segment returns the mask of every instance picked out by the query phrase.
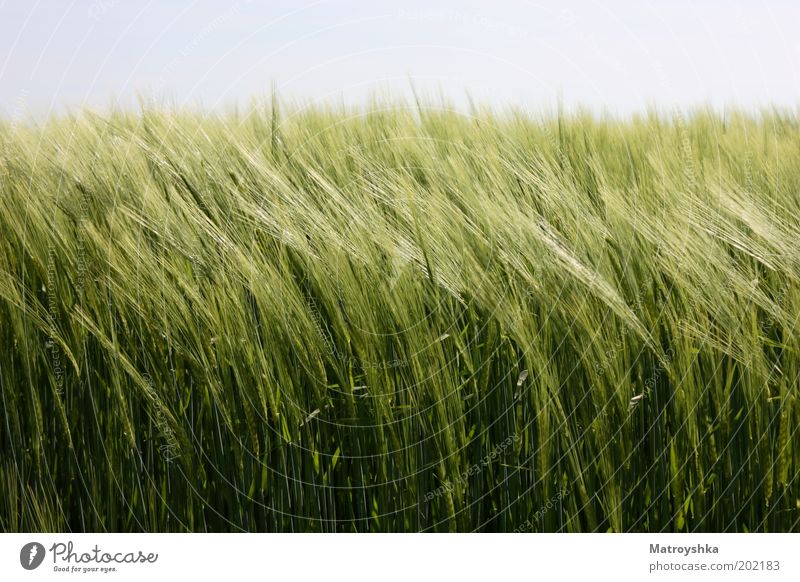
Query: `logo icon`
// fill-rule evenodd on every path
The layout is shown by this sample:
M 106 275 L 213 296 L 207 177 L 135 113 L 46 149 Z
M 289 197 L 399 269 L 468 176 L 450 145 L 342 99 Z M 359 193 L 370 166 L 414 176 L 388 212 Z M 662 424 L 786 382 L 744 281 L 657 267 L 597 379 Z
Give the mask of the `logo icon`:
M 37 542 L 30 542 L 23 546 L 20 552 L 20 562 L 23 568 L 27 570 L 32 570 L 41 565 L 45 557 L 45 549 L 43 545 Z

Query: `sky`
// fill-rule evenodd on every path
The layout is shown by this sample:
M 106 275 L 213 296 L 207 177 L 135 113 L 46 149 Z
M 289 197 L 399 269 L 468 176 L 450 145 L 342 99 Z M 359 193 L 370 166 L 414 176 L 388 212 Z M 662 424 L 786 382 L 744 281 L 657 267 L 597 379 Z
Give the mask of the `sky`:
M 622 114 L 652 107 L 735 106 L 753 108 L 771 105 L 796 108 L 800 89 L 800 1 L 794 0 L 672 0 L 534 1 L 406 0 L 397 2 L 342 0 L 317 1 L 197 0 L 0 0 L 0 115 L 15 117 L 38 116 L 85 106 L 100 109 L 116 105 L 135 106 L 141 98 L 212 109 L 247 103 L 269 94 L 274 83 L 280 95 L 307 102 L 324 101 L 359 103 L 374 94 L 408 96 L 412 84 L 421 95 L 445 95 L 458 106 L 468 97 L 494 105 L 539 109 L 559 103 Z

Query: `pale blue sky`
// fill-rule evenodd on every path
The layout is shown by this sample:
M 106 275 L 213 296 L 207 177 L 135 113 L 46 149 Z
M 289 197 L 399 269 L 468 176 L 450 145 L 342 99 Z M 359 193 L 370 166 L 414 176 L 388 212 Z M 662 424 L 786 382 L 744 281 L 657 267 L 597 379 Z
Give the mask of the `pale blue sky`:
M 738 104 L 749 108 L 769 104 L 797 107 L 800 90 L 800 2 L 785 0 L 612 0 L 588 2 L 526 1 L 293 1 L 89 0 L 0 0 L 0 111 L 11 116 L 37 115 L 83 104 L 101 108 L 115 101 L 134 103 L 137 94 L 169 97 L 173 102 L 211 107 L 246 102 L 250 96 L 268 93 L 273 80 L 282 94 L 307 99 L 358 101 L 373 91 L 408 91 L 410 77 L 421 91 L 441 91 L 460 102 L 465 92 L 498 105 L 511 103 L 533 108 L 550 107 L 560 98 L 568 105 L 576 103 L 624 113 L 650 105 Z

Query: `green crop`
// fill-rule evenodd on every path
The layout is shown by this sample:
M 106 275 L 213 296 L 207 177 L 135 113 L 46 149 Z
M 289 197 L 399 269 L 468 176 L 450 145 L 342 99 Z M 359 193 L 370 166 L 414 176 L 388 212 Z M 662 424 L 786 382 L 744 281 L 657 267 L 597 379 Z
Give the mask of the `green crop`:
M 274 104 L 222 114 L 145 109 L 140 112 L 78 113 L 33 124 L 0 123 L 0 531 L 798 531 L 800 520 L 798 376 L 800 365 L 800 121 L 792 112 L 652 113 L 621 120 L 580 113 L 537 117 L 517 111 L 496 112 L 476 106 L 467 113 L 381 102 L 362 108 L 280 108 Z

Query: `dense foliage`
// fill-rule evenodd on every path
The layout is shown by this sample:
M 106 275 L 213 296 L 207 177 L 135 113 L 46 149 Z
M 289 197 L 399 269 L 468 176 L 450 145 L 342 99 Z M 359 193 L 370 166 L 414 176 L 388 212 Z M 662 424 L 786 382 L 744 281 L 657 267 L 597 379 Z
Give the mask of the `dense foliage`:
M 261 107 L 217 115 L 162 110 L 96 115 L 86 112 L 33 125 L 0 125 L 0 531 L 797 531 L 800 519 L 798 374 L 800 369 L 800 127 L 796 116 L 780 112 L 655 114 L 620 121 L 578 113 L 540 118 L 517 112 L 375 105 L 362 109 Z

